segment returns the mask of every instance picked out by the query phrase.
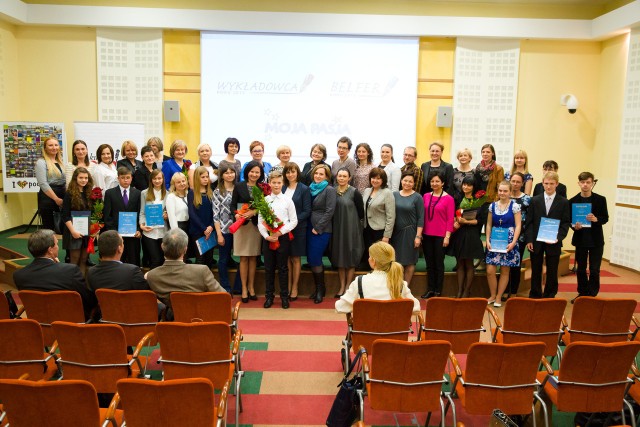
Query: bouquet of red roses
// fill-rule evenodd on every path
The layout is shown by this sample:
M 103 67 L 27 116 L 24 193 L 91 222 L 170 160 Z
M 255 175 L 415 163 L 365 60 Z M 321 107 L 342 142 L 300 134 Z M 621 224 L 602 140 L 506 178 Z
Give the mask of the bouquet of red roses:
M 87 249 L 88 254 L 95 253 L 95 247 L 94 243 L 100 231 L 104 227 L 103 214 L 104 205 L 102 189 L 97 187 L 92 190 L 90 197 L 92 201 L 92 207 L 90 217 L 90 224 L 89 231 L 90 237 Z

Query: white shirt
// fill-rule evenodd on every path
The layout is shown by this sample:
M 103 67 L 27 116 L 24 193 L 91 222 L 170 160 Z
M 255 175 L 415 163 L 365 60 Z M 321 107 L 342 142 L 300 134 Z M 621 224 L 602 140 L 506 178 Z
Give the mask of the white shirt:
M 555 191 L 552 195 L 548 195 L 546 192 L 544 193 L 545 201 L 546 212 L 548 215 L 551 206 L 553 203 L 553 202 L 556 195 Z
M 111 165 L 107 165 L 104 163 L 98 163 L 93 169 L 92 175 L 94 183 L 94 188 L 98 187 L 102 189 L 103 193 L 107 190 L 114 187 L 118 186 L 117 173 L 115 166 Z
M 390 162 L 384 166 L 384 170 L 387 176 L 387 187 L 393 191 L 398 191 L 400 188 L 400 184 L 402 172 L 400 168 L 392 162 Z
M 208 170 L 210 179 L 210 183 L 214 183 L 216 182 L 218 178 L 216 174 L 215 175 L 214 170 L 212 166 L 206 166 L 204 167 Z M 195 163 L 194 163 L 190 166 L 189 170 L 193 170 L 195 173 L 195 169 L 200 166 L 200 162 L 199 161 Z M 194 175 L 194 180 L 196 179 Z
M 149 189 L 146 189 L 141 192 L 141 209 L 139 215 L 139 221 L 140 225 L 146 225 L 146 219 L 145 206 L 148 204 L 162 204 L 164 210 L 165 204 L 165 199 L 162 199 L 162 191 L 153 189 L 155 200 L 149 203 L 146 199 Z M 143 231 L 143 235 L 147 237 L 155 240 L 163 238 L 166 232 L 166 226 L 160 227 L 154 227 L 152 231 Z
M 298 222 L 295 207 L 293 201 L 287 196 L 281 193 L 277 195 L 272 194 L 264 198 L 269 203 L 278 219 L 280 219 L 284 224 L 279 231 L 283 235 L 287 234 L 296 227 Z M 258 228 L 261 234 L 265 238 L 269 236 L 269 232 L 265 226 L 263 218 L 259 214 L 258 223 Z
M 362 288 L 364 297 L 368 299 L 387 300 L 391 299 L 390 293 L 387 284 L 387 273 L 380 270 L 374 270 L 369 274 L 362 276 Z M 353 302 L 359 298 L 357 277 L 349 286 L 345 293 L 335 304 L 336 311 L 342 313 L 351 313 L 353 310 Z M 406 282 L 403 281 L 403 285 L 401 295 L 402 299 L 410 299 L 414 302 L 413 313 L 416 314 L 421 311 L 420 303 L 411 293 Z
M 167 195 L 165 203 L 169 224 L 171 229 L 178 228 L 178 221 L 188 221 L 189 217 L 187 200 L 186 196 L 183 198 L 174 193 L 171 193 Z

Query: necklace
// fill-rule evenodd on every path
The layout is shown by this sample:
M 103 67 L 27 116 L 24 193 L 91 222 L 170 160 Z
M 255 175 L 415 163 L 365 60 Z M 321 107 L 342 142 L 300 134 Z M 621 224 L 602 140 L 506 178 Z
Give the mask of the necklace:
M 428 220 L 432 220 L 434 216 L 435 212 L 435 209 L 437 205 L 442 198 L 444 192 L 442 191 L 437 198 L 435 196 L 435 194 L 432 190 L 431 195 L 431 197 L 429 206 L 427 212 L 427 216 Z M 434 204 L 434 202 L 433 201 L 435 197 L 437 199 Z
M 342 196 L 348 191 L 349 187 L 348 185 L 343 189 L 340 188 L 342 187 L 338 187 L 336 190 L 336 192 L 338 196 Z

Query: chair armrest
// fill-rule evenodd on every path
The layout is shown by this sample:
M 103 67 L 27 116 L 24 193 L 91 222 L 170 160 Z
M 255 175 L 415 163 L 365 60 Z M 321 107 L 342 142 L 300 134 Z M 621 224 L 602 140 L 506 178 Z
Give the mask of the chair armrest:
M 636 365 L 635 361 L 634 361 L 631 366 L 631 370 L 633 374 L 636 378 L 640 379 L 640 370 L 639 370 L 637 365 Z
M 458 362 L 456 358 L 454 353 L 451 351 L 450 350 L 449 357 L 449 358 L 455 370 L 457 376 L 460 377 L 462 376 L 462 372 Z
M 240 341 L 242 340 L 242 334 L 240 330 L 236 330 L 236 331 L 233 338 L 232 347 L 232 354 L 234 355 L 238 354 Z
M 58 349 L 59 343 L 58 345 L 57 339 L 50 348 L 48 352 L 51 355 L 57 360 L 58 358 L 56 354 L 56 352 Z
M 135 349 L 132 356 L 133 359 L 137 359 L 143 347 L 148 344 L 149 341 L 153 338 L 154 338 L 155 334 L 154 332 L 149 332 L 140 340 Z
M 353 322 L 352 313 L 346 313 L 346 317 L 347 323 L 351 328 L 353 326 Z
M 631 341 L 635 340 L 635 338 L 640 328 L 640 322 L 636 317 L 635 315 L 632 315 L 632 322 L 635 326 L 635 330 L 631 332 L 629 340 Z
M 239 312 L 240 308 L 240 301 L 238 301 L 232 309 L 232 321 L 237 321 L 238 319 Z
M 547 357 L 542 356 L 541 358 L 541 362 L 547 371 L 547 372 L 549 375 L 553 375 L 554 373 L 554 371 L 552 367 L 546 358 Z
M 502 325 L 499 317 L 493 308 L 488 305 L 487 304 L 486 310 L 488 314 L 492 317 L 496 325 L 495 331 L 492 336 L 492 342 L 496 342 L 496 339 L 498 331 L 502 328 Z
M 111 401 L 105 415 L 105 419 L 101 427 L 106 427 L 111 424 L 115 427 L 119 427 L 115 418 L 115 412 L 118 407 L 120 403 L 120 395 L 116 392 Z
M 419 341 L 421 340 L 422 332 L 424 328 L 425 322 L 423 314 L 421 312 L 417 315 L 418 319 L 419 325 L 417 332 L 417 341 Z
M 24 306 L 20 306 L 15 314 L 16 319 L 17 318 L 21 318 L 20 317 L 25 311 L 25 310 Z
M 563 314 L 561 323 L 562 327 L 562 330 L 566 330 L 568 327 L 568 323 L 566 318 Z
M 227 399 L 228 397 L 229 381 L 227 380 L 221 391 L 217 414 L 217 421 L 216 425 L 220 427 L 226 425 Z

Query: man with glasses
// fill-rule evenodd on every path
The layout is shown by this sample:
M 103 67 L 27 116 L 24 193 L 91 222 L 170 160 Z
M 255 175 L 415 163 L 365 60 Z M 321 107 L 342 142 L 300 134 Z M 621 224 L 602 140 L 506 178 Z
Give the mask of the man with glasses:
M 401 172 L 409 171 L 413 174 L 414 178 L 414 191 L 419 192 L 421 186 L 423 181 L 423 171 L 415 163 L 417 156 L 417 151 L 416 147 L 410 146 L 404 149 L 403 157 L 404 165 L 401 169 Z M 392 189 L 392 191 L 396 191 L 401 189 L 401 184 L 399 189 Z
M 338 140 L 337 147 L 337 151 L 339 158 L 332 163 L 331 171 L 333 178 L 333 185 L 336 186 L 336 177 L 337 173 L 340 169 L 345 168 L 349 170 L 351 178 L 348 184 L 352 184 L 356 169 L 356 164 L 354 159 L 348 156 L 352 147 L 352 142 L 350 138 L 343 136 Z

